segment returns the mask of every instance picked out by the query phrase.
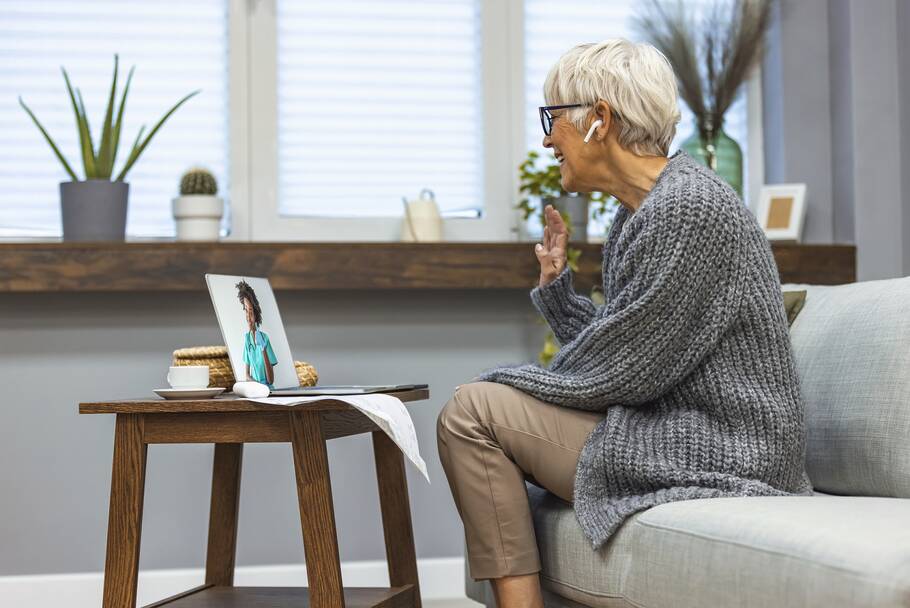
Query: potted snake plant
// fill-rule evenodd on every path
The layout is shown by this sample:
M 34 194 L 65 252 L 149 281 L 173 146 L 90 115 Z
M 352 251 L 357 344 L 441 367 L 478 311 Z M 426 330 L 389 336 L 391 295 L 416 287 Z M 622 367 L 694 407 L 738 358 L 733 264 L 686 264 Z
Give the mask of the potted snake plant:
M 128 91 L 135 66 L 129 72 L 119 105 L 115 110 L 115 97 L 118 73 L 118 55 L 114 54 L 113 81 L 97 147 L 93 140 L 81 91 L 71 85 L 67 71 L 61 66 L 77 127 L 85 179 L 80 179 L 46 130 L 20 96 L 19 102 L 52 148 L 54 153 L 72 179 L 59 184 L 64 241 L 123 241 L 125 237 L 129 184 L 123 180 L 161 126 L 181 105 L 200 91 L 196 90 L 182 98 L 166 113 L 143 139 L 144 124 L 140 129 L 121 170 L 115 175 L 114 168 L 119 146 L 123 114 Z

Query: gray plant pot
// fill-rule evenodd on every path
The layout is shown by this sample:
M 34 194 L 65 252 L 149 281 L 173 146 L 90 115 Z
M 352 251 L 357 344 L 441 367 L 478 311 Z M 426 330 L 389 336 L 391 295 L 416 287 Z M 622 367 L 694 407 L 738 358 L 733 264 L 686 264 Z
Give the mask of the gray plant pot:
M 64 241 L 124 241 L 125 237 L 129 184 L 124 182 L 99 179 L 82 181 L 60 182 L 61 213 Z
M 587 242 L 587 231 L 589 211 L 589 198 L 585 195 L 579 195 L 577 196 L 563 196 L 552 198 L 544 199 L 544 205 L 551 204 L 559 211 L 568 215 L 571 226 L 570 242 Z

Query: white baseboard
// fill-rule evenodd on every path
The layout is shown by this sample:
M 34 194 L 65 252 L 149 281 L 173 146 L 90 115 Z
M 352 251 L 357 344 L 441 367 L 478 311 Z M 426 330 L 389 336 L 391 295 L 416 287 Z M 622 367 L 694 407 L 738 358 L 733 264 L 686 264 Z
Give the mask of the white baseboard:
M 103 573 L 88 573 L 10 576 L 0 576 L 0 606 L 23 608 L 56 608 L 64 604 L 70 608 L 97 608 L 102 605 Z M 448 558 L 431 558 L 417 560 L 422 599 L 451 599 L 464 597 L 464 559 L 460 557 Z M 143 606 L 202 584 L 204 580 L 204 568 L 139 571 L 137 606 Z M 266 566 L 241 566 L 236 569 L 235 586 L 307 586 L 306 571 L 304 565 L 270 565 Z M 343 585 L 351 587 L 389 586 L 386 562 L 381 560 L 341 562 Z

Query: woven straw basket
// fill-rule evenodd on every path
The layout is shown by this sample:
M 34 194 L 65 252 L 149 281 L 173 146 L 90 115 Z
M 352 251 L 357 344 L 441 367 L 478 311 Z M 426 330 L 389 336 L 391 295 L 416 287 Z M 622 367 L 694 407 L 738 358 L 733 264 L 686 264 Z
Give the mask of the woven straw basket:
M 225 346 L 198 346 L 178 349 L 173 352 L 173 366 L 209 365 L 209 388 L 222 387 L 231 390 L 235 381 L 229 358 L 228 351 Z M 301 386 L 313 386 L 317 383 L 318 375 L 314 367 L 308 363 L 300 361 L 294 361 L 295 368 Z

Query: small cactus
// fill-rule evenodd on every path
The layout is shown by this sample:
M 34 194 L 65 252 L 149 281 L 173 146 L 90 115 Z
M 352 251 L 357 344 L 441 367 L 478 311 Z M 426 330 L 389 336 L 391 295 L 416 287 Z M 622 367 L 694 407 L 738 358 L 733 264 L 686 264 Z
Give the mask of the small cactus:
M 215 195 L 217 192 L 217 183 L 215 178 L 211 172 L 203 168 L 191 168 L 182 177 L 180 183 L 180 195 Z

